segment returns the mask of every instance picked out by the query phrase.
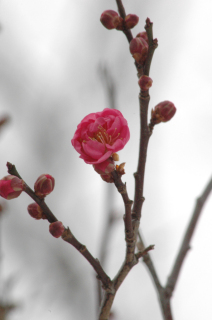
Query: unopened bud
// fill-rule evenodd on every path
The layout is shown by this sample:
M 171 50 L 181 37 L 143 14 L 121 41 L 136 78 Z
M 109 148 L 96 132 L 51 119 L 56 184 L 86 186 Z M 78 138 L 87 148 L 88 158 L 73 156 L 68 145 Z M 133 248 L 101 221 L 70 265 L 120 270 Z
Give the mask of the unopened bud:
M 41 219 L 46 219 L 46 217 L 41 208 L 38 204 L 34 202 L 35 203 L 30 203 L 32 204 L 28 205 L 27 209 L 29 214 L 30 214 L 30 216 L 38 220 Z
M 123 20 L 119 15 L 118 13 L 112 10 L 105 10 L 101 15 L 100 20 L 104 27 L 105 27 L 110 30 L 115 28 L 119 30 L 121 30 L 123 29 L 123 25 L 124 21 Z
M 145 75 L 144 75 L 142 76 L 141 76 L 138 82 L 139 86 L 140 86 L 141 90 L 146 91 L 152 86 L 153 80 L 149 77 Z
M 126 163 L 121 163 L 120 165 L 116 165 L 116 170 L 120 175 L 124 175 L 125 173 L 125 172 L 124 168 Z
M 63 222 L 58 221 L 51 223 L 49 226 L 49 231 L 52 235 L 53 236 L 56 238 L 59 238 L 63 233 L 65 229 L 65 228 L 62 223 Z
M 139 20 L 139 17 L 137 15 L 133 14 L 129 14 L 125 17 L 124 22 L 124 24 L 126 29 L 131 29 L 135 26 L 136 26 Z
M 155 106 L 155 107 L 151 112 L 151 124 L 153 125 L 157 124 L 161 122 L 166 122 L 170 120 L 174 115 L 176 112 L 176 108 L 174 104 L 172 102 L 168 101 L 164 101 Z
M 9 176 L 6 176 L 0 180 L 0 196 L 8 200 L 16 198 L 20 195 L 24 188 L 24 181 L 15 176 L 11 175 L 7 175 Z
M 103 175 L 100 175 L 103 181 L 107 182 L 108 183 L 113 183 L 114 181 L 114 180 L 111 174 L 105 175 L 107 174 Z
M 106 182 L 111 183 L 113 182 L 113 178 L 112 177 L 111 172 L 115 170 L 115 165 L 114 160 L 112 155 L 111 157 L 106 160 L 103 162 L 98 164 L 94 164 L 93 166 L 95 171 L 99 174 L 100 174 L 101 178 Z M 115 152 L 114 155 L 113 153 L 114 157 L 118 156 Z
M 98 164 L 95 164 L 93 165 L 94 169 L 98 174 L 103 175 L 107 175 L 111 173 L 111 172 L 115 170 L 115 165 L 114 161 L 111 157 L 109 158 L 103 162 Z
M 111 155 L 113 160 L 115 161 L 119 161 L 119 155 L 116 153 L 114 153 Z
M 146 41 L 143 38 L 139 37 L 135 37 L 137 38 L 133 38 L 130 43 L 130 51 L 133 57 L 136 61 L 137 63 L 142 64 L 143 64 L 147 56 L 148 50 L 148 45 Z
M 144 39 L 147 43 L 148 45 L 148 37 L 146 32 L 144 31 L 139 33 L 135 36 L 138 37 L 140 37 Z
M 39 176 L 34 185 L 34 188 L 36 195 L 42 198 L 49 194 L 53 191 L 55 183 L 55 181 L 53 177 L 51 175 L 47 174 L 43 174 Z

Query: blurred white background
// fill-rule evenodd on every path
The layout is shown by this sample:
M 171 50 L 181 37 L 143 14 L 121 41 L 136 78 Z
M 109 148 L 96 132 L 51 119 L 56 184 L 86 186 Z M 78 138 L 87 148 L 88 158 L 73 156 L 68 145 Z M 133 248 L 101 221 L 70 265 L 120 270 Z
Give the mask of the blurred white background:
M 12 121 L 0 131 L 0 177 L 6 176 L 6 161 L 12 162 L 26 182 L 32 187 L 39 174 L 48 173 L 55 177 L 56 183 L 54 192 L 45 200 L 58 219 L 71 228 L 75 236 L 84 243 L 95 257 L 99 256 L 101 237 L 108 212 L 106 203 L 108 188 L 113 189 L 115 193 L 113 207 L 117 215 L 123 216 L 123 204 L 113 185 L 107 186 L 94 171 L 91 165 L 86 165 L 73 148 L 70 141 L 80 120 L 89 113 L 103 110 L 107 106 L 107 98 L 98 71 L 99 64 L 105 65 L 110 69 L 117 86 L 117 106 L 128 121 L 132 137 L 120 154 L 120 162 L 126 162 L 126 174 L 122 180 L 127 182 L 128 193 L 133 200 L 134 188 L 134 175 L 137 165 L 139 131 L 138 102 L 139 90 L 134 62 L 129 52 L 127 39 L 120 31 L 104 29 L 99 20 L 101 13 L 107 9 L 117 10 L 115 1 L 81 0 L 76 1 L 60 0 L 9 0 L 0 2 L 0 21 L 2 29 L 0 35 L 0 115 L 9 114 Z M 154 24 L 154 37 L 158 38 L 159 44 L 154 56 L 150 74 L 152 81 L 150 109 L 163 100 L 170 100 L 177 106 L 177 112 L 172 121 L 156 126 L 149 145 L 144 193 L 146 200 L 144 204 L 141 224 L 146 244 L 155 244 L 155 250 L 151 253 L 162 284 L 166 282 L 197 197 L 201 194 L 211 174 L 212 154 L 211 140 L 212 132 L 212 71 L 211 56 L 212 4 L 210 0 L 158 1 L 124 0 L 126 12 L 137 14 L 140 18 L 139 24 L 132 30 L 134 36 L 144 30 L 145 20 L 148 16 Z M 1 265 L 0 284 L 5 298 L 21 306 L 8 316 L 8 320 L 56 320 L 60 319 L 79 320 L 96 318 L 96 288 L 95 275 L 90 265 L 74 248 L 49 234 L 47 221 L 34 221 L 27 213 L 27 205 L 33 201 L 25 194 L 7 203 L 7 210 L 1 222 Z M 186 258 L 172 301 L 174 320 L 212 319 L 211 297 L 212 293 L 211 256 L 212 197 L 205 206 L 192 242 L 192 248 Z M 117 293 L 113 309 L 117 320 L 162 320 L 155 290 L 145 266 L 141 262 L 131 272 Z M 123 261 L 125 250 L 123 222 L 121 218 L 113 227 L 112 234 L 108 242 L 108 259 L 105 268 L 111 278 L 115 275 Z M 12 288 L 6 292 L 1 285 L 12 276 Z

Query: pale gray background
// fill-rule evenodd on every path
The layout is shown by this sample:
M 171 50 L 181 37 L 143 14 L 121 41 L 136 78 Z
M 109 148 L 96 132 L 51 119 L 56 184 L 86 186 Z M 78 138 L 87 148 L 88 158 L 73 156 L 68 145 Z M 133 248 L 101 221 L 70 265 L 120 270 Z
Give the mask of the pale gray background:
M 94 171 L 79 158 L 70 141 L 80 120 L 89 113 L 99 111 L 108 106 L 106 97 L 98 72 L 99 63 L 105 64 L 110 68 L 117 85 L 117 105 L 128 121 L 132 137 L 120 155 L 120 161 L 126 162 L 126 174 L 122 179 L 127 182 L 129 194 L 133 199 L 134 182 L 133 175 L 137 165 L 139 125 L 138 114 L 138 87 L 135 67 L 129 52 L 127 40 L 121 32 L 106 30 L 99 22 L 100 14 L 107 9 L 116 9 L 115 1 L 81 0 L 76 1 L 60 0 L 9 0 L 0 2 L 0 20 L 2 28 L 0 36 L 0 114 L 7 113 L 11 116 L 11 123 L 1 131 L 0 144 L 0 172 L 1 178 L 7 174 L 5 165 L 7 161 L 13 162 L 24 179 L 31 187 L 42 172 L 52 174 L 56 181 L 55 191 L 45 200 L 58 219 L 71 228 L 76 237 L 87 246 L 94 256 L 98 257 L 100 240 L 107 211 L 105 204 L 106 185 Z M 127 13 L 136 13 L 140 18 L 139 24 L 133 29 L 133 36 L 143 30 L 146 16 L 154 22 L 154 37 L 158 38 L 159 46 L 155 53 L 150 74 L 152 81 L 150 109 L 163 100 L 174 101 L 178 111 L 171 122 L 157 126 L 150 141 L 144 191 L 146 199 L 143 210 L 142 227 L 146 243 L 156 245 L 152 256 L 163 284 L 165 283 L 194 205 L 194 200 L 202 191 L 210 176 L 212 159 L 211 138 L 212 134 L 211 55 L 212 6 L 210 0 L 170 1 L 165 0 L 133 1 L 124 0 Z M 13 285 L 7 296 L 20 304 L 20 308 L 9 316 L 9 320 L 50 320 L 67 319 L 72 320 L 95 319 L 96 303 L 96 290 L 94 272 L 85 259 L 73 248 L 61 240 L 54 239 L 49 233 L 47 221 L 35 221 L 27 213 L 27 205 L 33 201 L 24 193 L 19 199 L 8 202 L 8 210 L 2 221 L 1 236 L 3 257 L 1 265 L 1 283 L 11 276 L 15 277 Z M 178 320 L 189 320 L 210 319 L 212 315 L 211 297 L 212 293 L 211 254 L 212 198 L 205 207 L 182 272 L 172 301 L 174 318 Z M 144 266 L 140 263 L 131 272 L 117 294 L 113 308 L 118 320 L 162 320 L 154 288 Z M 122 263 L 125 251 L 123 224 L 121 219 L 114 227 L 109 243 L 108 262 L 106 270 L 112 278 Z M 123 206 L 120 195 L 116 194 L 114 209 L 119 215 L 123 216 Z

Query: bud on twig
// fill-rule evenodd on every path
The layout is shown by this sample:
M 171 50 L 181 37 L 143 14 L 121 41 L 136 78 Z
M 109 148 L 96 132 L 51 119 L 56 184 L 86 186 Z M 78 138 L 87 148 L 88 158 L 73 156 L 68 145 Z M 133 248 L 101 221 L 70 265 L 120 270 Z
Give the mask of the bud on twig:
M 114 153 L 111 155 L 113 160 L 115 161 L 119 161 L 119 155 L 116 153 Z
M 24 181 L 15 176 L 11 175 L 7 175 L 9 176 L 6 176 L 0 180 L 0 196 L 8 200 L 16 198 L 20 195 L 24 188 Z
M 153 80 L 149 77 L 145 75 L 141 76 L 138 82 L 139 86 L 140 86 L 141 90 L 146 91 L 152 86 L 152 84 Z
M 120 17 L 118 13 L 112 10 L 105 10 L 101 15 L 100 20 L 104 27 L 110 30 L 113 29 L 123 30 L 124 21 L 123 18 Z
M 56 238 L 59 238 L 63 233 L 65 229 L 65 228 L 62 223 L 63 222 L 58 221 L 51 223 L 49 226 L 49 231 L 52 235 L 53 236 Z
M 146 41 L 143 38 L 139 37 L 135 37 L 137 38 L 133 38 L 130 43 L 130 51 L 133 57 L 136 61 L 137 63 L 142 64 L 143 64 L 146 59 L 148 51 L 148 45 Z
M 124 25 L 126 29 L 131 29 L 135 26 L 136 26 L 139 21 L 139 17 L 137 15 L 133 14 L 129 14 L 125 17 L 124 21 Z
M 148 37 L 146 32 L 144 31 L 139 33 L 135 36 L 139 38 L 140 37 L 144 39 L 147 43 L 148 45 Z
M 103 162 L 99 163 L 100 164 L 95 164 L 93 165 L 94 169 L 97 173 L 102 174 L 100 175 L 108 174 L 113 171 L 115 170 L 115 166 L 114 161 L 111 156 L 110 158 L 109 158 Z
M 151 125 L 153 125 L 157 124 L 161 122 L 166 122 L 170 120 L 174 115 L 176 112 L 176 108 L 172 102 L 168 101 L 164 101 L 155 106 L 155 107 L 151 112 Z
M 121 163 L 120 165 L 116 165 L 116 170 L 119 174 L 120 175 L 124 175 L 125 173 L 125 172 L 124 168 L 126 163 Z
M 30 203 L 32 204 L 28 205 L 27 209 L 29 214 L 30 214 L 30 216 L 38 220 L 41 219 L 46 219 L 46 217 L 41 208 L 38 204 L 34 202 L 35 203 Z
M 42 198 L 49 194 L 53 191 L 55 183 L 55 181 L 53 177 L 51 175 L 47 174 L 43 174 L 39 176 L 34 185 L 34 188 L 36 195 Z
M 113 182 L 113 180 L 110 173 L 115 170 L 115 165 L 114 161 L 112 157 L 109 158 L 103 162 L 98 164 L 94 164 L 93 166 L 95 171 L 99 174 L 100 174 L 102 179 L 107 182 L 109 183 Z

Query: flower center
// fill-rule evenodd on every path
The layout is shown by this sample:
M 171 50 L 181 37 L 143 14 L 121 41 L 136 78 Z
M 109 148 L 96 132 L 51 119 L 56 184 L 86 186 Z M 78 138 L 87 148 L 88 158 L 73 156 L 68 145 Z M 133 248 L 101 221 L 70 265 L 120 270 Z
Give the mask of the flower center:
M 120 133 L 117 133 L 117 128 L 115 128 L 113 134 L 111 135 L 108 134 L 106 130 L 102 126 L 98 126 L 98 128 L 99 130 L 94 134 L 92 138 L 90 137 L 91 140 L 95 140 L 105 145 L 107 144 L 112 145 L 113 145 L 116 140 L 117 140 L 120 135 Z

